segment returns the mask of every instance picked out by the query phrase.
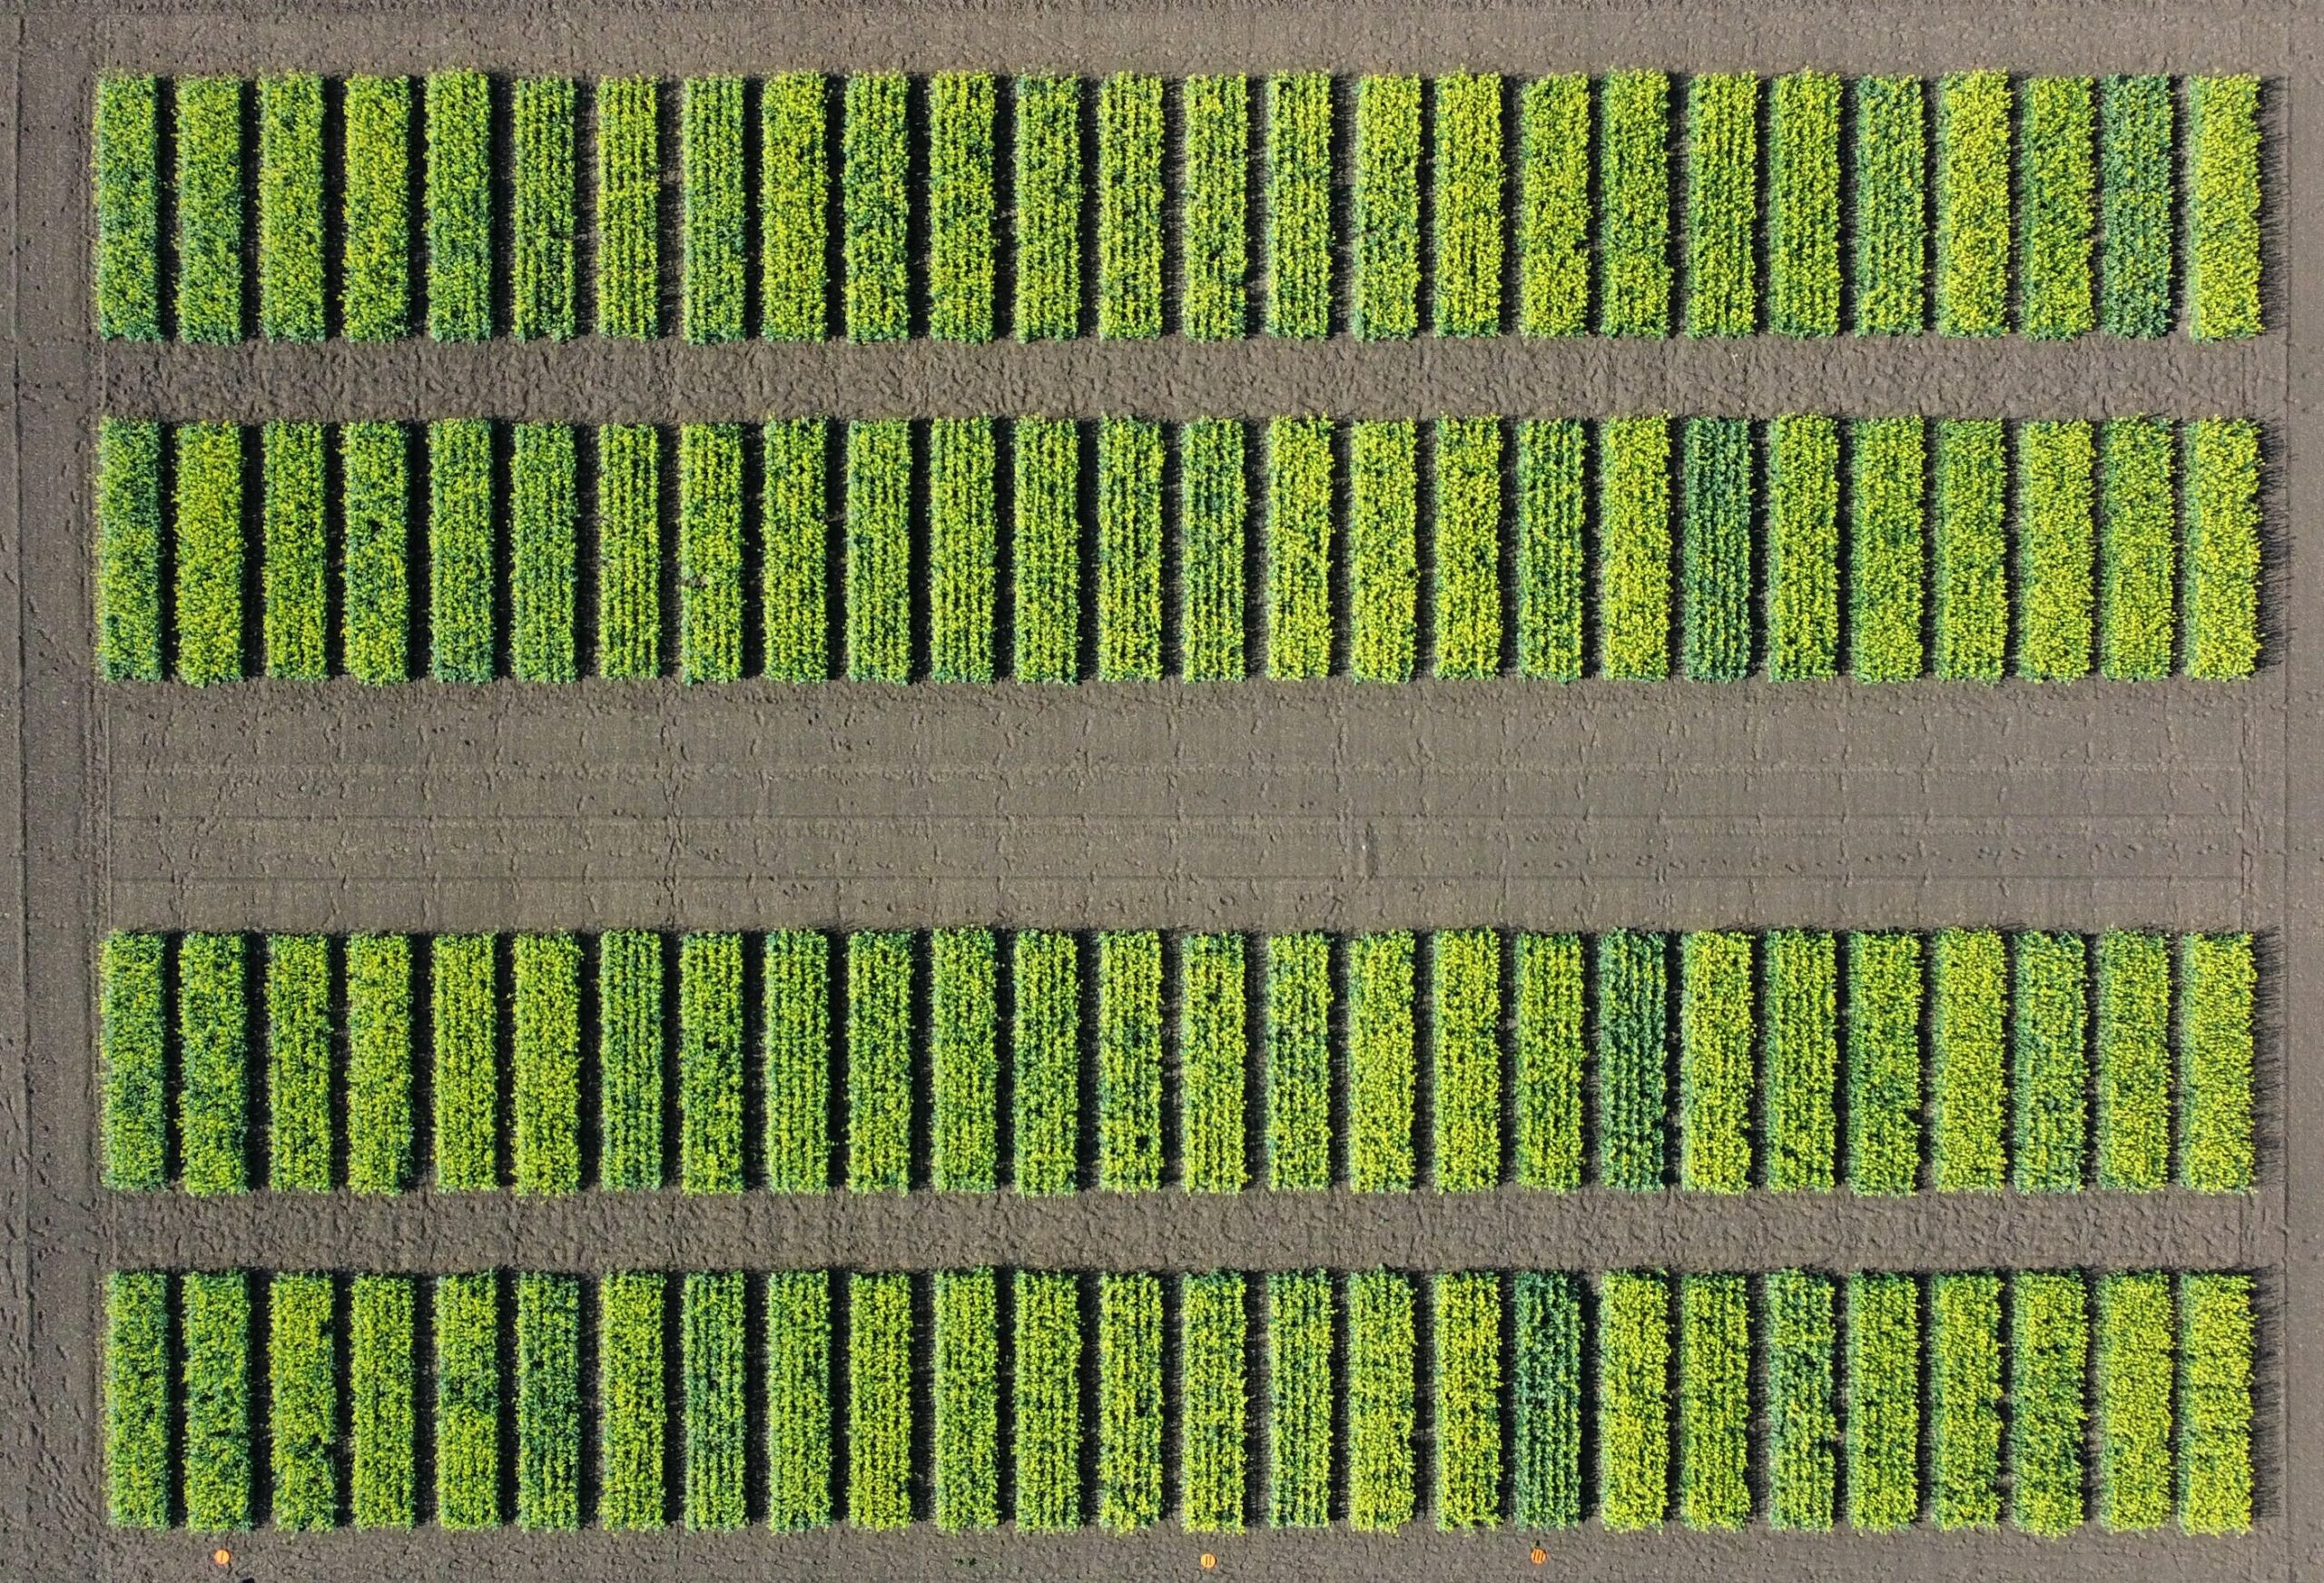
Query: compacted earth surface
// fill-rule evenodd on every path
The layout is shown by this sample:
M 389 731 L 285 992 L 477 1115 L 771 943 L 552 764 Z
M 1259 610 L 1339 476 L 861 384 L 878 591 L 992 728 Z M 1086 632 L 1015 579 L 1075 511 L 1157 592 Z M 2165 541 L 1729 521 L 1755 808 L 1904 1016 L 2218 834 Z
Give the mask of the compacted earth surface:
M 15 699 L 16 771 L 0 788 L 17 835 L 0 972 L 0 1550 L 23 1572 L 135 1578 L 222 1575 L 209 1537 L 109 1528 L 103 1460 L 102 1280 L 115 1268 L 378 1270 L 1044 1266 L 1088 1270 L 1565 1268 L 2235 1269 L 2258 1277 L 2255 1528 L 2231 1540 L 2081 1529 L 2060 1542 L 2000 1533 L 1607 1533 L 1266 1531 L 1205 1539 L 1167 1521 L 1139 1534 L 741 1533 L 251 1532 L 230 1544 L 232 1575 L 299 1579 L 464 1575 L 597 1579 L 763 1575 L 1166 1577 L 1199 1569 L 1271 1577 L 1522 1575 L 1543 1541 L 1551 1565 L 1610 1577 L 2290 1578 L 2324 1572 L 2324 1357 L 2299 1323 L 2324 1295 L 2320 1071 L 2299 1037 L 2324 1010 L 2324 658 L 2302 642 L 2324 607 L 2324 556 L 2306 519 L 2303 470 L 2324 440 L 2320 208 L 2300 196 L 2324 172 L 2324 12 L 2294 5 L 300 5 L 156 3 L 14 5 L 3 58 L 15 418 L 0 434 L 0 679 Z M 971 67 L 1084 72 L 1792 70 L 2245 73 L 2263 75 L 2269 329 L 2246 343 L 1992 340 L 1487 341 L 781 345 L 107 345 L 90 328 L 89 109 L 101 71 L 643 74 Z M 95 418 L 428 418 L 456 413 L 591 421 L 1133 409 L 1154 416 L 1689 411 L 2252 417 L 2267 432 L 2268 649 L 2250 682 L 2037 684 L 1482 683 L 987 686 L 246 683 L 210 689 L 100 683 L 92 666 L 92 437 Z M 909 929 L 961 921 L 1069 929 L 1944 928 L 2254 931 L 2260 940 L 2260 1183 L 2253 1194 L 1718 1200 L 1587 1192 L 1060 1198 L 621 1195 L 199 1200 L 99 1187 L 95 960 L 108 929 L 373 930 Z

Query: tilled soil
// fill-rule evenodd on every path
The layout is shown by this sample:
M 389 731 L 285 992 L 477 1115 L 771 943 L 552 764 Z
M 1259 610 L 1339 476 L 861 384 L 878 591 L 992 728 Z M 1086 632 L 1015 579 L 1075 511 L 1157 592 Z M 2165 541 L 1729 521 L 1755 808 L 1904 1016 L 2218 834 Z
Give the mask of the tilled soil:
M 1951 1268 L 2062 1263 L 2251 1269 L 2263 1277 L 2260 1524 L 2249 1540 L 1992 1535 L 1571 1534 L 1553 1542 L 1552 1565 L 1640 1578 L 2290 1578 L 2324 1573 L 2324 1356 L 2299 1322 L 2319 1302 L 2320 1068 L 2292 1038 L 2324 1013 L 2323 661 L 2299 641 L 2324 605 L 2324 564 L 2297 480 L 2317 447 L 2324 208 L 2299 198 L 2324 161 L 2317 8 L 2290 4 L 1628 5 L 742 5 L 372 7 L 85 3 L 18 8 L 5 65 L 15 421 L 0 433 L 1 681 L 17 698 L 19 772 L 0 793 L 20 834 L 0 998 L 0 1556 L 27 1573 L 143 1578 L 927 1576 L 1191 1576 L 1206 1546 L 1226 1576 L 1462 1578 L 1526 1568 L 1526 1535 L 943 1536 L 923 1525 L 901 1535 L 246 1535 L 221 1573 L 200 1539 L 114 1533 L 103 1525 L 97 1323 L 101 1273 L 124 1263 L 407 1269 L 1009 1263 L 1159 1270 L 1316 1264 Z M 595 73 L 1036 66 L 1084 71 L 1791 69 L 2263 72 L 2270 81 L 2271 333 L 2240 348 L 2111 342 L 1541 343 L 735 347 L 99 348 L 88 332 L 87 110 L 94 71 L 497 69 Z M 2236 413 L 2271 426 L 2278 642 L 2254 682 L 2048 687 L 1473 683 L 943 688 L 625 685 L 102 687 L 90 679 L 88 432 L 95 412 L 194 418 L 507 416 L 580 421 L 996 412 L 1558 414 L 1807 410 L 2019 416 Z M 391 1202 L 126 1198 L 94 1185 L 94 943 L 108 927 L 329 929 L 923 925 L 963 920 L 1083 928 L 2116 925 L 2262 930 L 2272 998 L 2264 1009 L 2261 1189 L 2247 1201 L 2161 1195 L 1902 1200 L 1544 1194 L 868 1199 L 413 1197 Z

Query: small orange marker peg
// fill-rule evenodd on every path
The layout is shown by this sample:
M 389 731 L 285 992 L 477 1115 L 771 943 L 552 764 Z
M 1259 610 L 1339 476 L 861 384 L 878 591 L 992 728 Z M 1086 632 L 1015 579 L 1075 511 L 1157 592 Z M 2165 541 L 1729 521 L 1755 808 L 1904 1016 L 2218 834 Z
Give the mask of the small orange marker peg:
M 1215 1570 L 1217 1564 L 1217 1558 L 1215 1554 L 1208 1552 L 1203 1552 L 1199 1558 L 1199 1564 L 1204 1570 Z
M 1547 1557 L 1545 1549 L 1540 1547 L 1535 1547 L 1531 1550 L 1530 1558 L 1532 1565 L 1541 1566 L 1546 1563 Z
M 214 1550 L 212 1558 L 216 1566 L 222 1568 L 230 1566 L 233 1558 L 230 1550 L 222 1548 Z

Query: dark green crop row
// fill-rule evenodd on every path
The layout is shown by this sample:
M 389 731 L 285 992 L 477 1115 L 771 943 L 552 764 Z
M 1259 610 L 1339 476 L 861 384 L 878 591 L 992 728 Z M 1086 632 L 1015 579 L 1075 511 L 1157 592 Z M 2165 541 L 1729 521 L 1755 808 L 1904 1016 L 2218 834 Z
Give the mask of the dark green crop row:
M 576 328 L 574 126 L 597 127 L 596 328 L 601 336 L 863 340 L 1245 336 L 1411 338 L 1428 321 L 1439 335 L 1836 335 L 1846 299 L 1858 332 L 1996 334 L 2157 336 L 2183 320 L 2199 339 L 2251 336 L 2260 329 L 2260 158 L 2256 77 L 2020 77 L 1985 70 L 1925 79 L 1617 71 L 1601 76 L 1273 77 L 999 77 L 981 72 L 684 79 L 677 147 L 661 146 L 655 78 L 514 78 L 500 113 L 493 84 L 472 71 L 409 78 L 272 76 L 259 81 L 259 147 L 244 150 L 240 79 L 102 77 L 94 104 L 95 315 L 105 337 L 228 341 L 242 339 L 244 189 L 256 168 L 257 330 L 271 339 L 388 339 L 424 322 L 437 339 L 570 335 Z M 658 309 L 665 160 L 682 192 L 676 323 Z M 339 212 L 326 212 L 325 121 L 345 124 Z M 743 290 L 746 234 L 762 239 L 755 310 Z M 996 159 L 1012 145 L 1014 211 L 998 202 Z M 1166 180 L 1168 123 L 1183 127 L 1182 165 Z M 164 250 L 160 193 L 175 192 L 176 235 Z M 337 230 L 345 261 L 326 279 L 326 231 Z M 422 191 L 411 193 L 406 148 L 424 151 Z M 1255 145 L 1267 167 L 1256 191 L 1245 165 Z M 177 168 L 158 168 L 171 116 Z M 1684 120 L 1685 169 L 1674 169 L 1675 120 Z M 1503 257 L 1514 255 L 1517 290 L 1503 300 Z M 415 204 L 428 248 L 415 269 Z M 1085 204 L 1096 257 L 1082 259 Z
M 2033 1272 L 1942 1273 L 1525 1272 L 1107 1274 L 987 1268 L 915 1274 L 800 1271 L 386 1275 L 119 1273 L 106 1288 L 104 1399 L 109 1513 L 116 1526 L 195 1529 L 448 1527 L 605 1529 L 904 1528 L 924 1508 L 941 1530 L 1139 1530 L 1170 1519 L 1194 1532 L 1308 1527 L 1567 1529 L 1595 1514 L 1605 1527 L 1895 1531 L 1915 1526 L 2065 1535 L 2093 1517 L 2112 1530 L 2245 1531 L 2252 1520 L 2255 1330 L 2250 1277 L 2234 1273 Z M 1264 1502 L 1250 1503 L 1245 1473 L 1257 1455 L 1267 1466 Z M 1179 1322 L 1177 1370 L 1165 1372 L 1165 1324 Z M 580 1479 L 584 1436 L 595 1441 L 596 1479 Z M 433 1465 L 432 1503 L 414 1500 L 417 1475 Z
M 438 680 L 639 677 L 1068 682 L 1133 680 L 1182 679 L 1480 676 L 1903 681 L 2250 675 L 2261 654 L 2260 431 L 2243 419 L 1993 420 L 1787 415 L 1762 422 L 1733 418 L 1393 421 L 967 418 L 635 425 L 302 423 L 234 426 L 103 420 L 97 440 L 98 661 L 107 678 L 215 683 L 251 674 L 389 683 L 426 670 Z M 583 654 L 579 579 L 594 562 L 596 654 Z M 663 473 L 676 470 L 678 542 L 661 543 Z M 241 457 L 262 446 L 261 497 L 244 501 Z M 261 565 L 262 611 L 244 611 L 244 561 Z M 326 451 L 341 456 L 340 510 L 326 500 Z M 1252 538 L 1264 545 L 1263 587 L 1245 572 Z M 763 488 L 746 493 L 746 449 L 763 458 Z M 174 497 L 162 501 L 164 443 L 173 447 Z M 410 480 L 424 454 L 428 495 L 416 502 Z M 410 585 L 424 534 L 428 588 Z
M 950 929 L 926 932 L 652 935 L 111 936 L 101 961 L 106 1183 L 119 1188 L 398 1192 L 418 1185 L 546 1194 L 677 1185 L 688 1193 L 904 1191 L 1242 1190 L 1247 1149 L 1263 1146 L 1271 1188 L 1475 1191 L 1496 1187 L 1815 1191 L 2153 1190 L 2246 1191 L 2253 1183 L 2254 944 L 2250 935 L 2182 935 L 2158 934 L 1718 932 L 1539 935 L 1478 930 L 1260 937 Z M 413 1095 L 433 1093 L 433 1174 L 414 1155 Z M 746 1048 L 745 955 L 761 959 L 758 1043 Z M 665 1139 L 663 1071 L 674 1038 L 676 1136 Z M 676 963 L 676 1006 L 664 1005 L 665 955 Z

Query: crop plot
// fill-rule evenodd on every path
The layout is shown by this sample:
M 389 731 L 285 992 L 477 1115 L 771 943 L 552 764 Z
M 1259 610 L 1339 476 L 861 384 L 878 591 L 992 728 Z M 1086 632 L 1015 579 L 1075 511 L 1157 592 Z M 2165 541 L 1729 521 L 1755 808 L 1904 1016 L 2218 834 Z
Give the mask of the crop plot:
M 99 666 L 107 678 L 216 683 L 258 674 L 387 683 L 424 674 L 442 682 L 639 678 L 1068 683 L 1095 681 L 1460 677 L 1913 681 L 2250 676 L 2262 655 L 2261 430 L 2246 419 L 2000 420 L 1787 414 L 1769 419 L 1442 418 L 1431 423 L 1002 418 L 652 425 L 271 423 L 261 428 L 105 418 L 97 429 Z M 581 584 L 594 559 L 595 654 L 583 652 Z M 245 499 L 243 456 L 262 457 L 255 499 Z M 675 542 L 665 543 L 660 500 L 675 491 Z M 339 455 L 336 499 L 322 460 Z
M 2085 1484 L 2113 1531 L 2241 1532 L 2252 1521 L 2251 1280 L 2235 1273 L 2031 1271 L 1976 1276 L 1775 1273 L 1312 1272 L 1266 1276 L 1267 1399 L 1250 1405 L 1244 1273 L 1158 1275 L 980 1270 L 834 1277 L 822 1271 L 409 1275 L 122 1272 L 107 1284 L 104 1403 L 111 1507 L 117 1523 L 205 1530 L 336 1526 L 341 1487 L 409 1489 L 419 1456 L 434 1460 L 439 1526 L 641 1529 L 898 1527 L 915 1519 L 904 1487 L 930 1480 L 939 1528 L 1132 1531 L 1170 1520 L 1196 1532 L 1315 1525 L 1341 1487 L 1354 1529 L 1568 1529 L 1593 1517 L 1609 1529 L 1832 1528 L 1833 1440 L 1846 1444 L 1847 1527 L 1862 1532 L 1994 1519 L 2004 1502 L 1994 1444 L 2003 1412 L 2011 1421 L 2009 1521 L 2033 1533 L 2064 1533 L 2086 1521 Z M 586 1288 L 595 1317 L 601 1477 L 586 1509 L 570 1482 L 581 1391 L 574 1300 Z M 901 1364 L 933 1313 L 935 1436 L 915 1440 Z M 1216 1319 L 1166 1394 L 1160 1344 L 1166 1289 L 1184 1313 Z M 407 1405 L 428 1339 L 409 1322 L 415 1288 L 431 1284 L 437 1386 L 422 1415 Z M 352 1292 L 350 1434 L 340 1440 L 335 1293 Z M 1745 1409 L 1753 1345 L 1772 1348 L 1776 1411 L 1761 1425 Z M 1939 1403 L 1933 1519 L 1916 1451 L 1923 1389 Z M 796 1432 L 845 1423 L 850 1467 L 797 1454 Z M 1003 1273 L 1014 1287 L 1009 1398 L 994 1392 L 1004 1352 L 993 1293 Z M 1272 1448 L 1268 1505 L 1252 1509 L 1239 1477 L 1256 1440 Z M 664 1304 L 682 1306 L 680 1390 L 663 1390 Z M 1413 1481 L 1423 1400 L 1440 1458 L 1434 1490 Z M 507 1458 L 523 1469 L 516 1515 L 494 1504 L 493 1472 Z M 1498 1408 L 1502 1336 L 1519 1373 L 1512 1422 Z M 414 1527 L 410 1507 L 365 1505 L 360 1527 Z M 2081 1426 L 2094 1410 L 2107 1425 L 2101 1454 L 2086 1457 Z M 1581 1498 L 1584 1419 L 1595 1425 L 1596 1470 Z M 1757 1454 L 1775 1459 L 1768 1493 L 1744 1476 Z M 1081 1391 L 1078 1354 L 1096 1346 L 1096 1395 Z M 1187 1428 L 1175 1458 L 1165 1457 L 1166 1411 Z M 1830 1324 L 1843 1308 L 1849 1339 L 1840 1374 Z M 851 1336 L 843 1382 L 833 1364 L 833 1323 Z M 2004 1292 L 2016 1322 L 1998 1343 L 1994 1299 Z M 755 1408 L 773 1428 L 763 1442 L 741 1436 Z M 994 1459 L 1004 1431 L 1016 1467 L 1004 1484 Z M 1344 1356 L 1347 1393 L 1334 1400 L 1329 1359 Z M 751 1337 L 764 1337 L 763 1367 L 742 1368 Z M 263 1295 L 271 1328 L 251 1334 L 253 1301 Z M 2095 1367 L 2078 1342 L 2096 1313 Z M 1918 1317 L 1925 1303 L 1938 1322 L 1925 1346 Z M 184 1336 L 181 1372 L 162 1338 Z
M 1440 336 L 1836 335 L 1844 289 L 1862 333 L 2160 336 L 2178 318 L 2168 222 L 2174 203 L 2189 213 L 2184 327 L 2200 340 L 2247 338 L 2261 329 L 2257 77 L 2019 77 L 1987 70 L 1926 78 L 1613 71 L 1600 76 L 1371 75 L 998 77 L 989 72 L 506 80 L 450 69 L 419 77 L 104 77 L 94 113 L 96 326 L 104 338 L 219 342 L 426 334 L 439 341 L 569 337 L 586 292 L 600 336 L 849 340 L 1284 336 L 1407 339 L 1427 326 Z M 596 126 L 598 244 L 592 280 L 575 274 L 575 125 Z M 1164 182 L 1165 123 L 1188 128 L 1186 179 Z M 996 207 L 996 148 L 1015 148 L 1015 212 Z M 756 233 L 766 285 L 753 304 L 742 288 L 749 234 Z M 343 118 L 347 133 L 326 183 L 324 122 Z M 425 152 L 421 174 L 374 159 L 407 145 Z M 244 225 L 255 231 L 257 281 L 243 280 Z M 177 226 L 164 241 L 157 193 L 172 190 Z M 1251 149 L 1265 151 L 1263 193 L 1245 172 Z M 1521 290 L 1504 300 L 1502 261 L 1513 255 Z M 1843 143 L 1856 149 L 1856 182 L 1839 180 Z M 675 139 L 660 134 L 662 101 L 676 105 Z M 244 132 L 243 100 L 259 101 L 258 138 Z M 1263 264 L 1266 311 L 1247 309 Z M 680 245 L 659 244 L 665 204 Z M 326 283 L 326 247 L 348 260 Z M 1769 236 L 1764 284 L 1753 237 Z M 665 274 L 680 310 L 659 307 Z M 2183 123 L 2184 172 L 2170 154 Z
M 1486 930 L 1261 937 L 951 929 L 908 932 L 357 937 L 115 934 L 102 956 L 105 1173 L 115 1188 L 397 1192 L 418 1185 L 537 1195 L 678 1186 L 685 1193 L 978 1191 L 1237 1192 L 1262 1139 L 1272 1189 L 1473 1192 L 1499 1186 L 1898 1194 L 1991 1189 L 2243 1192 L 2252 1186 L 2256 953 L 2249 934 L 1860 932 L 1505 934 Z M 432 1092 L 434 1162 L 417 1158 L 411 1095 Z M 745 1047 L 745 958 L 762 988 L 755 1047 Z M 338 1079 L 327 1052 L 340 1040 L 356 1055 Z M 341 1026 L 328 990 L 336 975 L 349 985 Z M 1265 963 L 1265 998 L 1248 995 L 1249 962 Z M 664 1097 L 664 1070 L 676 1088 L 674 1136 Z

